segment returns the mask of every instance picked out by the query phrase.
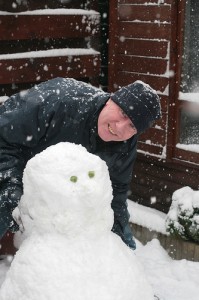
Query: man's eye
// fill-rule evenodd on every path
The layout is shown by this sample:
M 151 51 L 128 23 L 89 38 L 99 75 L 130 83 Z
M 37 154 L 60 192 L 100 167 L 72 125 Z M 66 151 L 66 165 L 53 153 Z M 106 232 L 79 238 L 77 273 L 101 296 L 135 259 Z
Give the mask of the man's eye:
M 121 109 L 122 116 L 126 118 L 128 118 L 128 117 L 124 111 L 122 110 Z

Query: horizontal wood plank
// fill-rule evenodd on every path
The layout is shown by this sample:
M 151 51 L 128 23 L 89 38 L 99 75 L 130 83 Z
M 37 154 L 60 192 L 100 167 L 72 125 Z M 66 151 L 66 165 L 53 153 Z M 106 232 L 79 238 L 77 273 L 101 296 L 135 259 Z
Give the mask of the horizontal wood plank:
M 0 9 L 1 11 L 18 12 L 37 9 L 52 8 L 75 8 L 77 9 L 81 7 L 82 9 L 87 4 L 87 0 L 81 0 L 81 4 L 79 0 L 66 1 L 48 0 L 27 0 L 29 1 L 23 0 L 18 0 L 14 2 L 12 1 L 14 0 L 9 0 L 3 1 L 5 0 L 1 1 L 0 2 Z
M 98 76 L 100 72 L 100 55 L 87 55 L 77 56 L 73 56 L 65 57 L 45 57 L 30 59 L 0 60 L 0 82 L 1 84 L 30 82 L 47 80 L 56 76 L 71 77 L 77 78 L 82 77 L 89 77 Z
M 0 40 L 17 40 L 51 38 L 71 38 L 92 36 L 99 35 L 99 15 L 39 15 L 0 15 Z
M 158 75 L 162 75 L 166 74 L 168 67 L 168 60 L 164 59 L 147 57 L 141 57 L 126 55 L 118 55 L 117 62 L 119 72 L 120 71 L 135 72 L 149 74 Z
M 198 168 L 197 170 L 196 166 L 191 167 L 190 165 L 186 167 L 184 166 L 180 163 L 179 164 L 171 162 L 164 163 L 164 162 L 153 163 L 152 158 L 150 158 L 150 160 L 144 158 L 143 155 L 138 156 L 137 160 L 134 167 L 134 168 L 138 168 L 139 172 L 147 175 L 148 174 L 154 177 L 155 182 L 158 182 L 160 180 L 171 182 L 179 183 L 182 187 L 187 185 L 193 188 L 194 189 L 198 189 L 199 175 Z
M 193 163 L 199 165 L 199 153 L 191 152 L 192 151 L 188 151 L 181 149 L 177 148 L 176 147 L 174 156 L 178 159 L 184 161 Z
M 134 174 L 133 179 L 134 183 L 144 186 L 148 186 L 152 188 L 153 189 L 168 193 L 168 194 L 172 195 L 174 191 L 181 188 L 181 184 L 180 183 L 172 182 L 169 180 L 162 180 L 161 177 L 158 181 L 158 186 L 157 183 L 157 179 L 155 180 L 154 176 L 151 176 L 153 175 L 147 173 L 147 174 L 143 172 L 145 170 L 143 170 L 139 172 L 139 167 L 137 166 L 134 171 Z M 162 173 L 161 174 L 162 176 Z
M 161 4 L 160 1 L 161 0 L 119 0 L 119 3 L 122 4 L 142 4 L 147 6 L 150 5 L 158 5 L 172 4 L 173 0 L 164 0 L 164 3 Z
M 162 93 L 164 93 L 169 83 L 169 79 L 164 77 L 156 76 L 155 76 L 144 74 L 124 72 L 118 72 L 116 79 L 117 84 L 114 84 L 114 85 L 111 90 L 118 89 L 119 86 L 124 86 L 129 84 L 137 80 L 141 80 L 146 83 L 150 85 L 151 87 L 157 91 L 159 91 Z
M 67 38 L 55 39 L 51 38 L 47 39 L 40 39 L 20 40 L 16 40 L 0 41 L 0 60 L 2 54 L 7 54 L 20 53 L 36 51 L 43 51 L 57 49 L 71 49 L 77 48 L 88 49 L 88 43 L 85 38 L 81 37 L 83 38 Z M 92 44 L 93 46 L 93 42 L 97 43 L 99 37 L 95 37 L 97 38 L 92 39 Z
M 159 160 L 154 163 L 154 158 L 145 154 L 139 154 L 134 166 L 133 176 L 131 185 L 133 194 L 136 200 L 138 199 L 141 204 L 153 207 L 154 206 L 149 203 L 149 199 L 145 193 L 146 189 L 150 192 L 153 191 L 159 191 L 159 193 L 156 193 L 157 198 L 157 202 L 155 204 L 155 208 L 165 211 L 165 208 L 170 206 L 171 200 L 172 195 L 174 191 L 181 188 L 185 186 L 189 186 L 196 190 L 198 189 L 199 175 L 198 170 L 189 166 L 185 167 L 181 164 L 167 163 Z M 162 201 L 162 207 L 160 206 Z M 147 189 L 151 189 L 151 191 Z M 157 205 L 159 201 L 159 205 Z
M 183 240 L 183 239 L 176 236 L 168 236 L 164 234 L 158 232 L 150 229 L 145 227 L 140 226 L 136 224 L 130 223 L 130 226 L 132 230 L 134 237 L 136 238 L 144 245 L 151 241 L 151 240 L 155 238 L 159 240 L 160 244 L 170 256 L 173 260 L 188 260 L 192 261 L 199 262 L 199 245 L 195 243 L 188 241 Z
M 153 154 L 158 156 L 162 156 L 163 154 L 163 147 L 153 145 L 144 143 L 142 142 L 138 142 L 138 153 L 140 149 L 142 151 L 144 152 Z
M 158 39 L 166 40 L 170 40 L 171 37 L 170 26 L 169 24 L 148 23 L 125 22 L 120 22 L 118 27 L 119 27 L 118 31 L 119 37 L 138 38 Z
M 140 135 L 139 140 L 143 142 L 149 141 L 150 140 L 152 144 L 154 144 L 164 146 L 166 143 L 166 132 L 165 130 L 161 130 L 154 128 L 150 128 L 145 132 Z
M 156 57 L 160 57 L 164 58 L 167 56 L 168 50 L 168 42 L 164 41 L 154 40 L 131 39 L 127 38 L 119 42 L 118 50 L 120 54 L 133 55 L 145 56 Z
M 131 199 L 139 203 L 139 204 L 154 208 L 160 210 L 164 212 L 168 212 L 170 206 L 171 200 L 171 195 L 170 195 L 166 192 L 160 191 L 156 189 L 152 186 L 140 185 L 136 183 L 136 185 L 133 181 L 131 184 L 132 196 L 129 198 Z M 154 199 L 155 197 L 155 203 L 151 203 L 152 199 Z
M 136 20 L 141 21 L 162 22 L 166 22 L 170 23 L 171 21 L 171 10 L 170 6 L 162 5 L 158 6 L 152 5 L 145 6 L 141 5 L 131 5 L 134 3 L 127 5 L 119 5 L 118 10 L 119 20 L 122 21 L 132 21 Z

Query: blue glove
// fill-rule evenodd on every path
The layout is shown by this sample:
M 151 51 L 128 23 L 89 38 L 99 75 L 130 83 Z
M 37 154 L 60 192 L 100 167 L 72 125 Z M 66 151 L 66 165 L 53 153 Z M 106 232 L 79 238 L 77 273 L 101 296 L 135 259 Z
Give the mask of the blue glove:
M 126 224 L 126 227 L 125 225 L 123 229 L 121 225 L 119 222 L 120 221 L 115 221 L 112 230 L 113 232 L 120 236 L 124 243 L 133 250 L 137 249 L 136 248 L 136 244 L 132 234 L 132 232 L 130 228 L 129 224 Z

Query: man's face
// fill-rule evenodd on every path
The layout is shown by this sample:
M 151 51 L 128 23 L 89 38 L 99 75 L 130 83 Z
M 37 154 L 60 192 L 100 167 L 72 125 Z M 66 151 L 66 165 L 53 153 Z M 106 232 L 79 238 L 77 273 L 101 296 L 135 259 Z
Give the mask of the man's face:
M 110 98 L 100 113 L 98 119 L 98 134 L 100 138 L 106 142 L 113 141 L 124 141 L 130 138 L 138 132 L 129 118 L 118 105 L 114 103 Z

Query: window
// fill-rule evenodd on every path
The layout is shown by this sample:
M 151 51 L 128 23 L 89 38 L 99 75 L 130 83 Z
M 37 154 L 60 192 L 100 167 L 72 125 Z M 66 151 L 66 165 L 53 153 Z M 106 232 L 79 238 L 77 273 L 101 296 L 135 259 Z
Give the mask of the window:
M 198 155 L 199 151 L 199 8 L 198 1 L 192 0 L 186 0 L 185 3 L 184 27 L 183 42 L 182 59 L 181 80 L 179 96 L 179 130 L 178 139 L 176 147 L 184 151 L 176 151 L 178 158 L 184 159 L 183 153 L 187 158 L 189 153 L 185 154 L 185 151 L 189 151 L 197 153 L 197 156 L 193 154 L 192 157 L 193 161 Z M 189 157 L 188 159 L 185 159 L 190 161 Z
M 181 91 L 184 93 L 199 93 L 199 6 L 196 0 L 192 0 L 186 1 L 185 16 L 184 40 L 183 62 L 182 71 L 182 76 Z

